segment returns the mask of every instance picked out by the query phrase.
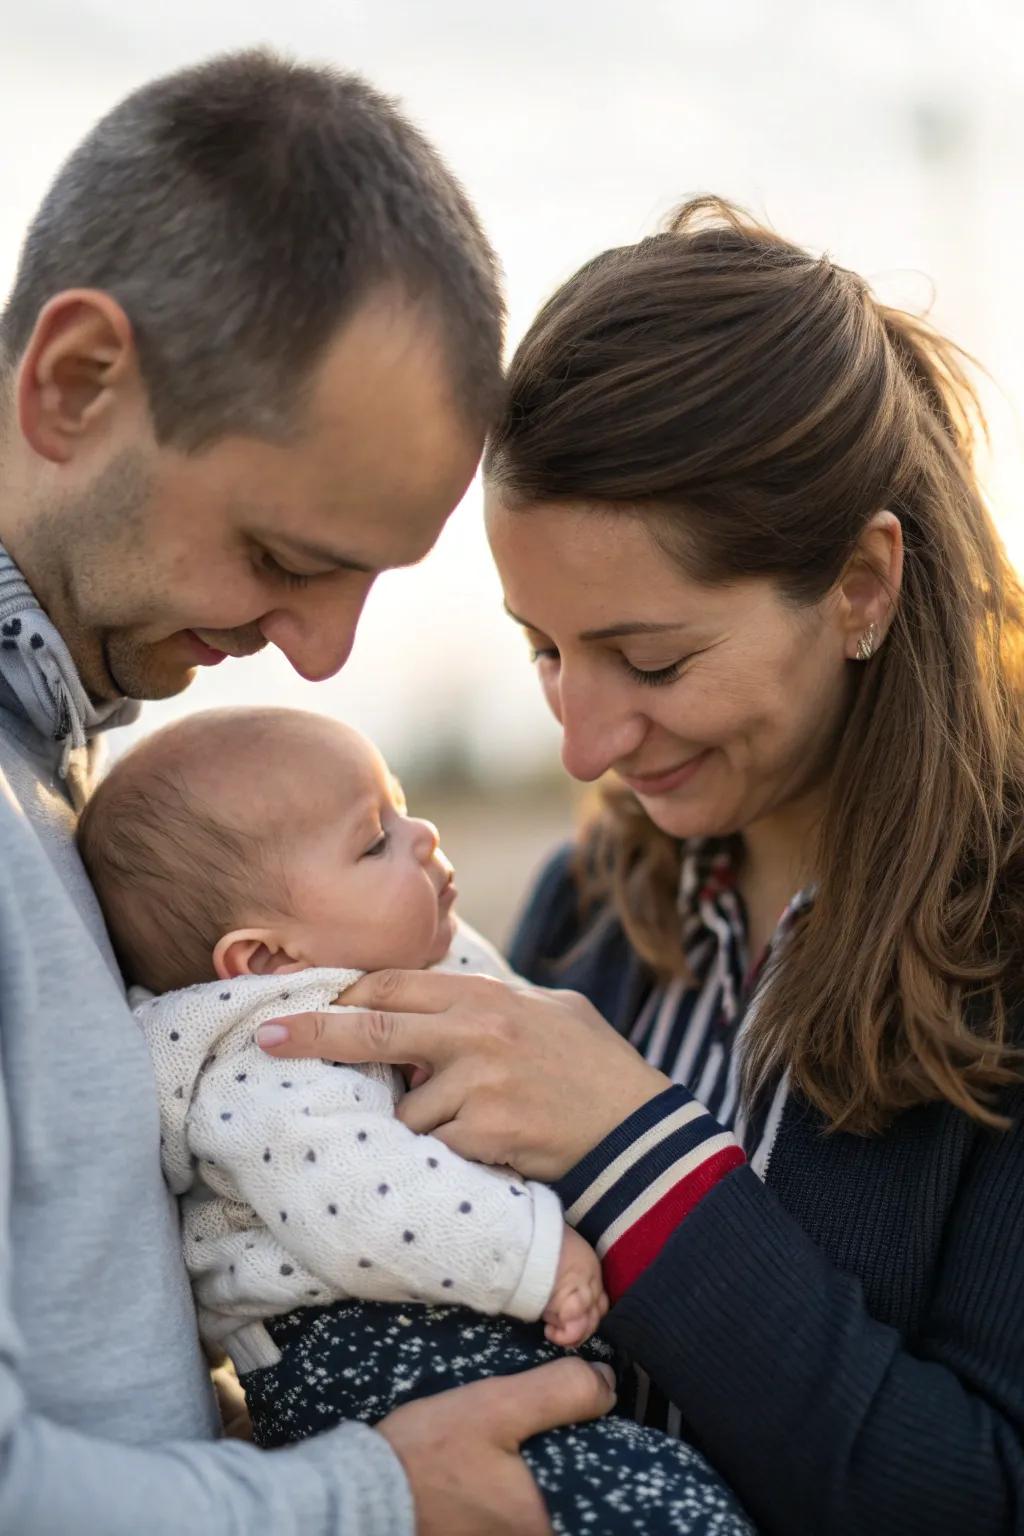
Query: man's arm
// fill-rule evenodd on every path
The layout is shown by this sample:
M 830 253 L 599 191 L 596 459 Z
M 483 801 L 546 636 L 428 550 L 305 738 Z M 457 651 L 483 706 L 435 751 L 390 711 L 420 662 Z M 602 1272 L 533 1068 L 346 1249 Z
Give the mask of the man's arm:
M 3 1078 L 0 1074 L 0 1530 L 26 1536 L 136 1536 L 143 1530 L 150 1536 L 220 1536 L 258 1530 L 274 1536 L 389 1536 L 413 1530 L 412 1499 L 400 1462 L 381 1435 L 363 1425 L 346 1425 L 295 1448 L 268 1455 L 240 1442 L 176 1443 L 152 1449 L 108 1442 L 49 1421 L 32 1411 L 28 1386 L 32 1362 L 26 1360 L 9 1300 L 12 1263 L 9 1220 L 12 1146 Z

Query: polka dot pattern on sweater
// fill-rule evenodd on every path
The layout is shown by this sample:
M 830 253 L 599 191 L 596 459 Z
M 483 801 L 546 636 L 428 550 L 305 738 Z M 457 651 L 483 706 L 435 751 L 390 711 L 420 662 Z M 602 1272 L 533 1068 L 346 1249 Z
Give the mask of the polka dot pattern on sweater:
M 376 1301 L 456 1299 L 485 1313 L 507 1310 L 536 1317 L 548 1298 L 561 1241 L 562 1220 L 556 1197 L 503 1171 L 465 1162 L 432 1138 L 416 1136 L 397 1119 L 394 1108 L 405 1086 L 389 1066 L 345 1067 L 323 1073 L 322 1062 L 279 1059 L 260 1049 L 255 1038 L 259 1025 L 285 1010 L 320 1011 L 356 979 L 355 973 L 311 971 L 295 977 L 285 1001 L 273 978 L 241 977 L 229 989 L 214 983 L 147 1001 L 136 1012 L 152 1051 L 160 1093 L 164 1169 L 174 1190 L 187 1197 L 183 1223 L 202 1330 L 212 1344 L 229 1345 L 232 1333 L 309 1299 L 360 1296 Z M 190 1203 L 199 1178 L 204 1187 Z M 524 1193 L 510 1200 L 510 1186 Z

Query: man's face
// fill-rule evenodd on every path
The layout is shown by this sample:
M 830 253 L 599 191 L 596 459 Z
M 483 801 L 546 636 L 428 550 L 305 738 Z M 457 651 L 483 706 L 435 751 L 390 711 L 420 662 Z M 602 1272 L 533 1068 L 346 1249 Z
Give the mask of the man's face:
M 349 656 L 362 606 L 378 571 L 416 562 L 427 553 L 470 482 L 483 444 L 457 412 L 437 334 L 430 321 L 410 308 L 379 302 L 366 305 L 343 327 L 314 371 L 293 438 L 285 444 L 232 435 L 193 455 L 155 444 L 146 412 L 128 411 L 102 451 L 62 467 L 39 505 L 22 561 L 27 575 L 69 645 L 89 693 L 98 700 L 124 694 L 139 698 L 166 698 L 186 688 L 196 668 L 276 644 L 303 677 L 316 681 L 333 675 Z

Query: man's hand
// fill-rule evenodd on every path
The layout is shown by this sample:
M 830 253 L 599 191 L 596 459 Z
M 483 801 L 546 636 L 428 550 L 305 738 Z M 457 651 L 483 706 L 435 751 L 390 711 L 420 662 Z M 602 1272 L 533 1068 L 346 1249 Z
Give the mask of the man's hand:
M 252 1440 L 252 1428 L 244 1393 L 233 1367 L 226 1361 L 211 1372 L 217 1398 L 223 1433 L 226 1438 Z
M 610 1369 L 578 1359 L 558 1360 L 514 1376 L 481 1381 L 402 1406 L 375 1426 L 399 1457 L 409 1478 L 415 1504 L 417 1536 L 551 1536 L 551 1527 L 540 1492 L 518 1450 L 523 1441 L 549 1428 L 600 1417 L 614 1404 Z

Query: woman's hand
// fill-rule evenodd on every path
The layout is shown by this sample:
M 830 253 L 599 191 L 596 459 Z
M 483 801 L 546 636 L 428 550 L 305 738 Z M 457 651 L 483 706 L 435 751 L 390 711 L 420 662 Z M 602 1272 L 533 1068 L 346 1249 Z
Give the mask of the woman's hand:
M 468 1160 L 513 1166 L 521 1175 L 549 1182 L 562 1176 L 631 1113 L 669 1086 L 669 1080 L 647 1064 L 581 995 L 481 977 L 418 971 L 388 970 L 365 976 L 337 1001 L 368 1012 L 294 1015 L 261 1027 L 257 1038 L 274 1056 L 312 1056 L 356 1064 L 367 1061 L 413 1064 L 431 1074 L 400 1101 L 398 1116 L 417 1133 L 432 1133 Z

